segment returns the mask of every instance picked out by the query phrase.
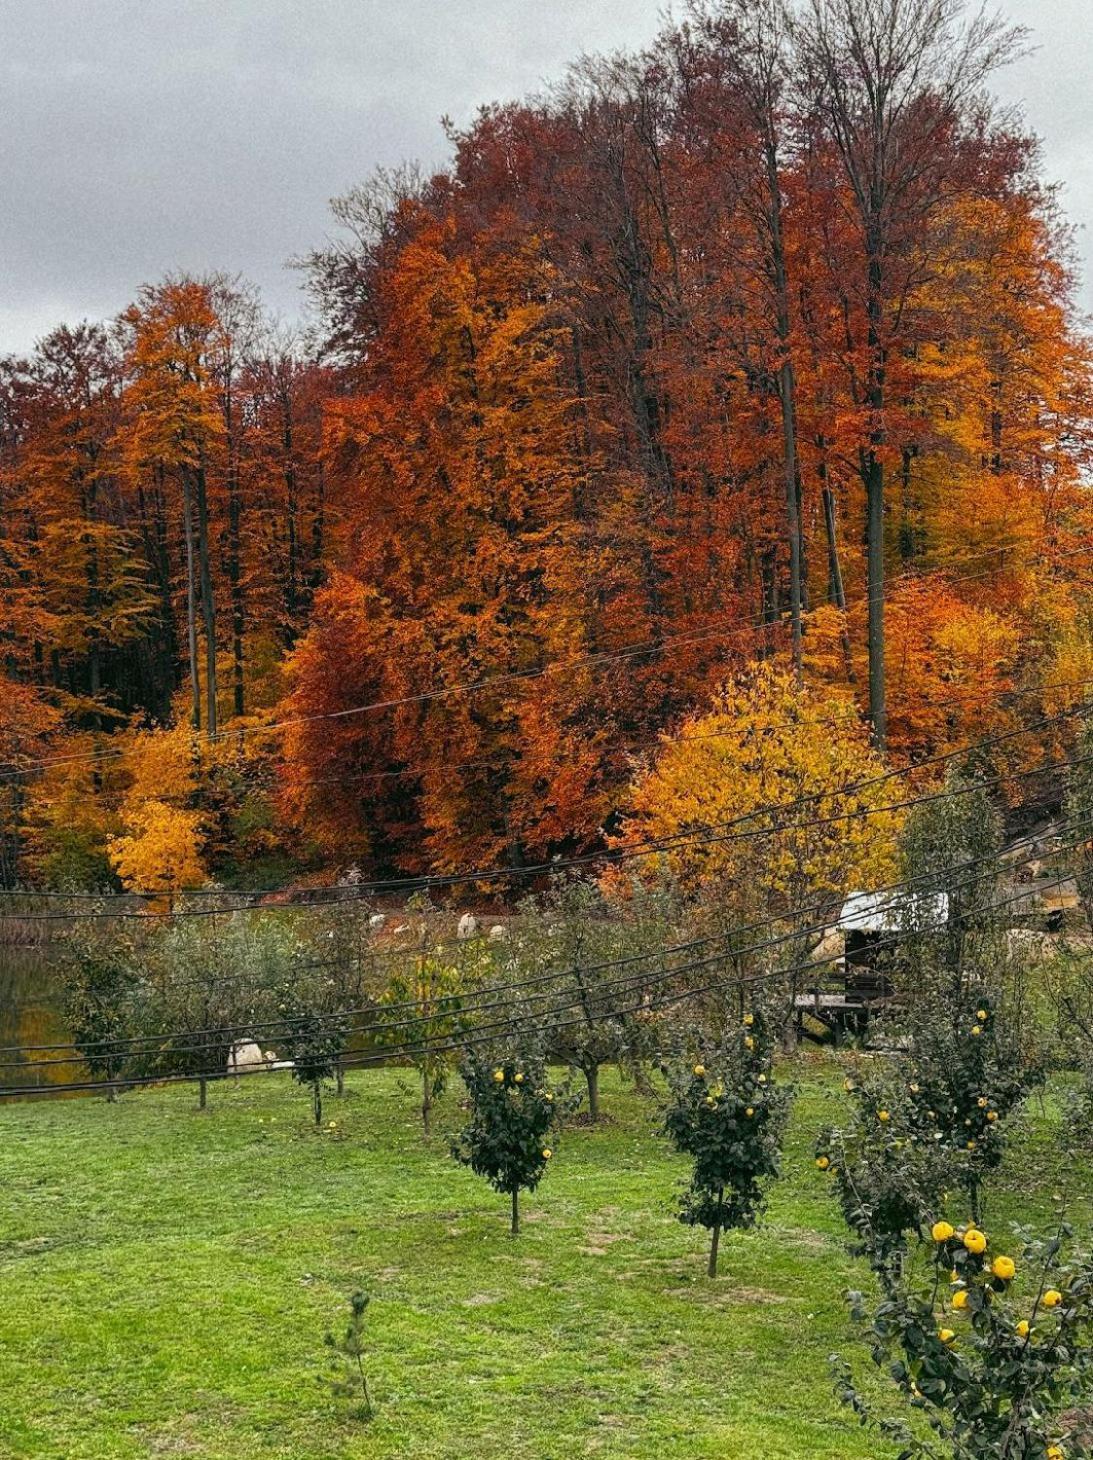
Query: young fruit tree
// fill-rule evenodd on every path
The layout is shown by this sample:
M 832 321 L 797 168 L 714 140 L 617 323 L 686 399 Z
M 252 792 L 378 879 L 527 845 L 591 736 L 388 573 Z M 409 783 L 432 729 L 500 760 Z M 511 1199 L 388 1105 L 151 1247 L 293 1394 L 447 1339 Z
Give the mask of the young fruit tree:
M 511 1197 L 511 1235 L 519 1233 L 519 1192 L 535 1190 L 555 1152 L 558 1122 L 577 1103 L 563 1092 L 557 1096 L 547 1085 L 545 1065 L 537 1045 L 522 1040 L 503 1052 L 483 1052 L 473 1048 L 466 1050 L 460 1068 L 470 1103 L 470 1119 L 452 1145 L 452 1157 L 486 1179 L 494 1189 Z
M 323 1086 L 335 1079 L 348 1040 L 349 1021 L 338 998 L 333 996 L 337 986 L 328 987 L 323 982 L 298 976 L 293 983 L 282 986 L 277 1003 L 278 1014 L 286 1026 L 275 1037 L 292 1066 L 292 1075 L 297 1082 L 310 1088 L 315 1125 L 321 1125 Z
M 223 1077 L 231 1070 L 233 1050 L 271 1019 L 271 991 L 289 983 L 302 953 L 291 927 L 269 918 L 259 921 L 237 912 L 213 919 L 180 919 L 164 923 L 146 942 L 140 954 L 146 983 L 140 1018 L 155 1049 L 153 1070 L 175 1077 L 185 1074 L 198 1082 L 198 1109 L 206 1110 L 208 1081 Z
M 878 1417 L 856 1386 L 844 1358 L 833 1357 L 838 1396 L 865 1424 L 899 1446 L 902 1460 L 1070 1460 L 1090 1453 L 1087 1441 L 1074 1426 L 1078 1402 L 1089 1393 L 1093 1370 L 1093 1254 L 1071 1248 L 1072 1230 L 1064 1224 L 1056 1236 L 1045 1240 L 1020 1231 L 1013 1246 L 970 1223 L 957 1228 L 940 1218 L 901 1263 L 877 1268 L 881 1291 L 878 1301 L 853 1292 L 850 1297 L 852 1317 L 861 1325 L 875 1365 L 892 1379 L 908 1405 L 933 1432 L 933 1441 L 903 1417 Z
M 721 1231 L 753 1226 L 764 1204 L 766 1187 L 779 1173 L 781 1147 L 791 1102 L 791 1091 L 776 1084 L 772 1064 L 772 1042 L 765 1019 L 759 1012 L 745 1014 L 740 1025 L 716 1042 L 697 1032 L 687 1042 L 694 1054 L 676 1058 L 665 1066 L 671 1097 L 665 1118 L 665 1131 L 677 1150 L 693 1159 L 691 1176 L 683 1194 L 679 1215 L 683 1223 L 703 1226 L 712 1233 L 707 1275 L 716 1276 Z
M 843 1084 L 853 1103 L 850 1119 L 842 1126 L 824 1129 L 817 1140 L 815 1165 L 833 1184 L 844 1219 L 856 1239 L 851 1250 L 878 1266 L 901 1260 L 910 1236 L 922 1232 L 930 1214 L 938 1209 L 944 1191 L 958 1180 L 956 1167 L 963 1164 L 964 1153 L 957 1154 L 919 1133 L 906 1081 L 888 1075 L 863 1081 L 849 1075 Z
M 421 1111 L 424 1136 L 430 1136 L 433 1104 L 446 1088 L 448 1077 L 459 1056 L 455 1042 L 464 1027 L 463 1003 L 470 986 L 464 968 L 423 952 L 412 958 L 407 968 L 392 974 L 381 1001 L 381 1009 L 374 1037 L 379 1046 L 396 1048 L 418 1072 L 421 1080 Z
M 663 965 L 663 948 L 672 939 L 667 916 L 670 906 L 661 885 L 647 887 L 636 881 L 624 887 L 615 879 L 616 898 L 610 897 L 604 888 L 574 875 L 558 874 L 546 891 L 522 903 L 520 928 L 506 945 L 504 957 L 513 982 L 513 1017 L 535 1021 L 551 1062 L 565 1064 L 586 1083 L 588 1120 L 594 1124 L 602 1118 L 600 1072 L 611 1063 L 639 1080 L 642 1060 L 648 1055 L 647 1027 L 640 1014 L 629 1008 L 642 973 L 647 971 L 653 984 Z M 549 975 L 548 993 L 537 991 L 522 999 L 518 987 L 528 979 L 538 991 L 545 975 Z M 619 996 L 620 969 L 627 975 L 629 992 Z
M 954 1178 L 967 1194 L 973 1216 L 978 1221 L 983 1183 L 1001 1161 L 1007 1138 L 1006 1121 L 1042 1079 L 1042 1070 L 1029 1060 L 1001 1017 L 994 996 L 971 988 L 932 1011 L 925 1000 L 914 1017 L 909 1054 L 905 1066 L 908 1126 L 922 1141 L 941 1145 L 962 1158 Z
M 118 944 L 107 944 L 95 939 L 84 940 L 77 933 L 66 971 L 63 997 L 65 1017 L 71 1031 L 74 1045 L 94 1079 L 104 1081 L 107 1101 L 116 1101 L 118 1081 L 138 1056 L 131 1041 L 137 1030 L 140 982 L 125 948 Z

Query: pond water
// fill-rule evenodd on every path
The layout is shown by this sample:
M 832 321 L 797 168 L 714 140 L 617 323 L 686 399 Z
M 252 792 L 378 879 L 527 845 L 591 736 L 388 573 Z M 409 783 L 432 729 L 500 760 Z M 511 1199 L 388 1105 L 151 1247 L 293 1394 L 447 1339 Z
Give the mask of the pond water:
M 0 1088 L 15 1087 L 28 1090 L 65 1082 L 73 1078 L 73 1066 L 61 1065 L 50 1068 L 44 1061 L 60 1058 L 58 1054 L 15 1054 L 12 1048 L 60 1043 L 69 1038 L 61 1011 L 60 991 L 47 951 L 0 946 L 0 1051 Z

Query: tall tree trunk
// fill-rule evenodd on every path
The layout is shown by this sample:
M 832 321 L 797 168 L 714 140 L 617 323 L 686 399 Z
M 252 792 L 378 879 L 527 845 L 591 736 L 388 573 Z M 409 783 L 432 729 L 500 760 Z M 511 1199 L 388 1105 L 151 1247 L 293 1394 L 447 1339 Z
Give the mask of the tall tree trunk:
M 884 543 L 884 465 L 872 448 L 865 455 L 864 472 L 867 516 L 866 533 L 867 586 L 868 598 L 867 631 L 869 694 L 869 714 L 877 747 L 884 751 L 887 740 L 884 595 L 885 587 Z
M 821 452 L 819 472 L 828 556 L 829 582 L 829 598 L 840 613 L 840 637 L 849 684 L 857 684 L 857 678 L 853 663 L 852 648 L 846 618 L 846 598 L 839 554 L 836 519 L 836 501 L 829 482 L 827 462 L 824 453 L 825 443 L 822 435 L 817 442 Z
M 786 358 L 779 373 L 779 388 L 783 428 L 785 490 L 790 558 L 790 602 L 792 659 L 796 678 L 800 683 L 802 667 L 802 549 L 798 493 L 795 408 L 795 386 L 792 362 Z
M 232 461 L 229 468 L 228 499 L 228 568 L 232 621 L 233 708 L 236 716 L 241 717 L 245 712 L 245 614 L 242 584 L 242 566 L 241 529 L 242 507 L 237 467 L 232 446 Z
M 202 704 L 200 678 L 198 663 L 195 568 L 194 531 L 194 510 L 189 472 L 184 472 L 182 477 L 183 495 L 183 515 L 187 576 L 187 628 L 189 667 L 191 684 L 191 722 L 194 730 L 200 730 L 202 722 Z
M 519 1187 L 514 1187 L 511 1192 L 511 1222 L 510 1233 L 512 1237 L 516 1237 L 519 1232 Z
M 768 107 L 763 119 L 769 212 L 770 257 L 775 299 L 776 331 L 782 357 L 778 377 L 783 434 L 784 482 L 790 565 L 790 600 L 792 656 L 795 675 L 800 682 L 802 651 L 803 555 L 797 439 L 796 377 L 791 354 L 791 308 L 784 240 L 776 124 L 772 110 Z
M 206 473 L 203 465 L 194 472 L 197 525 L 197 537 L 201 608 L 206 650 L 206 727 L 209 737 L 216 737 L 218 726 L 217 691 L 217 639 L 209 544 L 209 522 Z
M 869 287 L 867 311 L 868 320 L 869 378 L 867 401 L 870 413 L 869 446 L 861 453 L 861 472 L 866 494 L 866 550 L 868 603 L 867 634 L 869 677 L 869 713 L 877 748 L 884 751 L 887 741 L 885 646 L 885 564 L 884 541 L 885 511 L 885 469 L 881 453 L 886 439 L 883 415 L 886 404 L 886 357 L 882 337 L 883 311 L 883 280 L 882 247 L 878 225 L 869 229 L 867 242 Z

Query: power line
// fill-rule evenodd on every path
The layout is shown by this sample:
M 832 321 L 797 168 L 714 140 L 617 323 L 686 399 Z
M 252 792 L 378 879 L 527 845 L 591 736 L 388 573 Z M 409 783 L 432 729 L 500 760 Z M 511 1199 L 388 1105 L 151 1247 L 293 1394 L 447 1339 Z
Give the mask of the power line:
M 551 1023 L 551 1030 L 582 1026 L 594 1021 L 617 1019 L 628 1013 L 647 1012 L 690 999 L 728 984 L 741 987 L 763 984 L 828 965 L 831 959 L 813 959 L 761 973 L 716 979 L 707 984 L 662 996 L 650 1002 L 647 995 L 649 985 L 725 961 L 725 952 L 684 964 L 650 979 L 626 981 L 643 985 L 644 995 L 637 1003 L 621 1006 L 592 1016 L 586 1012 L 577 1018 Z M 128 1088 L 257 1074 L 278 1072 L 269 1066 L 258 1066 L 232 1071 L 219 1067 L 197 1071 L 171 1072 L 139 1077 L 66 1083 L 50 1087 L 0 1087 L 0 1098 L 50 1096 L 119 1087 Z M 495 1031 L 503 1029 L 514 1035 L 523 1027 L 521 1020 L 509 1018 L 461 1035 L 443 1037 L 380 1051 L 344 1056 L 338 1061 L 342 1069 L 382 1064 L 420 1054 L 457 1052 L 494 1043 L 503 1036 Z M 897 942 L 906 935 L 902 932 L 877 940 L 877 948 Z M 996 909 L 1027 897 L 1026 891 L 991 905 Z M 571 1008 L 583 1001 L 580 991 L 561 1008 Z M 1059 885 L 1070 878 L 1066 874 L 1046 886 Z M 776 942 L 806 935 L 800 930 Z M 45 1063 L 72 1063 L 76 1061 L 58 1061 Z
M 273 911 L 303 907 L 344 906 L 378 894 L 393 892 L 423 892 L 468 884 L 549 875 L 559 871 L 601 863 L 614 864 L 671 851 L 748 837 L 703 836 L 663 838 L 528 865 L 472 869 L 457 873 L 424 875 L 355 883 L 351 888 L 342 886 L 311 891 L 305 903 L 250 904 L 172 912 L 174 918 L 221 916 L 236 912 Z M 856 792 L 897 778 L 952 761 L 1075 718 L 1086 718 L 1091 712 L 1090 704 L 1083 704 L 1031 723 L 976 741 L 906 767 L 895 768 L 866 779 L 799 798 L 791 807 Z M 18 913 L 0 914 L 0 921 L 43 922 L 114 919 L 143 921 L 149 914 L 140 910 L 101 910 L 85 914 L 61 913 L 54 914 Z M 761 815 L 782 813 L 787 808 L 772 803 L 721 823 L 709 823 L 709 829 L 736 827 Z M 192 889 L 193 893 L 205 896 L 237 896 L 249 894 L 206 889 Z M 95 894 L 45 894 L 76 899 L 95 899 Z M 142 892 L 139 896 L 162 900 L 168 893 Z M 929 798 L 928 794 L 898 804 L 908 806 Z M 39 895 L 33 890 L 10 894 L 19 898 Z M 997 780 L 1016 779 L 1019 773 L 1015 773 Z M 329 891 L 332 897 L 319 897 L 316 893 Z M 265 897 L 266 893 L 256 889 L 253 895 Z M 771 835 L 766 830 L 749 835 Z
M 262 725 L 246 725 L 216 733 L 194 732 L 193 739 L 215 743 L 234 735 L 268 734 L 304 725 L 353 717 L 379 710 L 395 709 L 545 676 L 557 672 L 618 661 L 646 653 L 656 653 L 669 646 L 705 642 L 740 632 L 769 631 L 787 626 L 786 619 L 770 620 L 760 612 L 725 628 L 686 632 L 585 655 L 570 656 L 533 669 L 509 671 L 431 690 L 293 718 Z M 29 774 L 54 765 L 96 762 L 116 758 L 125 752 L 112 750 L 77 756 L 47 758 L 8 768 L 0 767 L 0 777 Z M 1001 572 L 1001 564 L 972 573 L 951 576 L 943 569 L 929 570 L 952 584 L 974 581 Z M 1093 552 L 1093 544 L 1082 545 L 1054 555 L 1049 564 Z M 922 578 L 926 574 L 909 573 L 882 592 L 891 594 L 902 583 Z M 854 602 L 856 607 L 871 602 L 871 589 Z M 1009 549 L 988 549 L 978 556 L 1005 554 Z
M 660 961 L 674 953 L 687 952 L 716 943 L 731 943 L 727 950 L 713 956 L 719 959 L 764 951 L 825 930 L 829 919 L 808 927 L 800 927 L 750 945 L 732 945 L 732 940 L 742 933 L 768 927 L 773 919 L 769 917 L 722 934 L 710 935 L 665 948 L 560 971 L 513 983 L 499 984 L 473 991 L 458 1009 L 445 1010 L 445 1017 L 456 1017 L 467 1012 L 482 1012 L 489 1008 L 507 1005 L 514 991 L 566 978 L 580 980 L 583 975 L 639 962 Z M 233 1036 L 261 1032 L 276 1040 L 278 1031 L 292 1032 L 293 1027 L 303 1022 L 343 1021 L 358 1015 L 374 1013 L 377 1006 L 372 1004 L 360 1008 L 321 1012 L 317 1015 L 291 1016 L 283 1020 L 221 1026 L 202 1030 L 193 1030 L 104 1041 L 110 1054 L 128 1054 L 134 1057 L 158 1053 L 174 1039 L 188 1040 L 173 1053 L 192 1054 L 195 1050 L 220 1048 Z M 420 1016 L 399 1022 L 388 1021 L 362 1027 L 361 1031 L 374 1038 L 395 1030 L 413 1026 L 430 1015 L 424 1011 Z M 875 893 L 906 893 L 912 904 L 923 895 L 922 878 L 916 877 L 891 884 Z M 655 975 L 639 974 L 601 984 L 591 995 L 578 993 L 574 998 L 600 997 L 605 988 L 659 981 Z M 40 1046 L 22 1046 L 0 1049 L 1 1054 L 76 1050 L 74 1043 Z M 947 872 L 997 862 L 1014 851 L 1013 845 L 1003 853 L 993 853 L 952 866 Z M 385 1006 L 388 1013 L 411 1008 L 423 1009 L 430 1000 L 410 1000 Z M 494 1004 L 471 1007 L 469 1002 L 498 991 L 507 997 Z M 877 904 L 877 912 L 901 911 L 906 898 L 897 896 L 886 904 Z M 69 1059 L 35 1061 L 35 1067 L 83 1063 L 79 1056 Z M 975 885 L 980 879 L 973 877 L 948 885 L 950 894 Z M 1002 907 L 1028 896 L 1027 892 L 1020 892 L 1010 899 L 994 901 L 992 907 Z M 223 1038 L 208 1044 L 191 1042 L 205 1034 L 219 1034 Z M 819 899 L 796 910 L 798 917 L 816 908 L 821 904 Z M 1072 873 L 1064 873 L 1045 886 L 1057 886 L 1070 879 Z M 553 997 L 553 991 L 530 996 L 529 1003 Z M 1086 822 L 1072 823 L 1069 829 L 1083 828 L 1093 821 L 1090 817 Z M 150 1049 L 134 1049 L 138 1043 L 157 1046 Z M 17 1061 L 2 1061 L 0 1068 L 12 1067 Z M 1030 835 L 1024 844 L 1036 843 L 1040 838 Z M 673 976 L 681 970 L 677 969 L 659 977 Z M 1072 845 L 1057 850 L 1073 850 Z M 830 904 L 829 896 L 822 901 Z

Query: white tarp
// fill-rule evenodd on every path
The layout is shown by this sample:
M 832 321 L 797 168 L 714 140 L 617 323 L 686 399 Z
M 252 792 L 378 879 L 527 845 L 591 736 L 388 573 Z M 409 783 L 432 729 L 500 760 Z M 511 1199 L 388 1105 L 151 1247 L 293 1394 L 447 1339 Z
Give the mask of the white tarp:
M 851 894 L 845 901 L 838 923 L 839 929 L 844 932 L 895 933 L 902 931 L 920 931 L 943 928 L 948 920 L 949 902 L 947 894 L 892 892 Z

